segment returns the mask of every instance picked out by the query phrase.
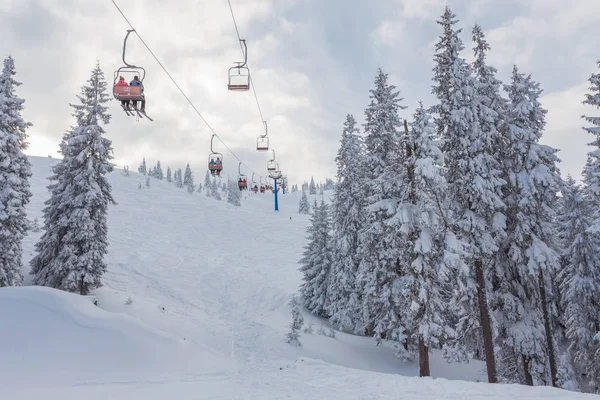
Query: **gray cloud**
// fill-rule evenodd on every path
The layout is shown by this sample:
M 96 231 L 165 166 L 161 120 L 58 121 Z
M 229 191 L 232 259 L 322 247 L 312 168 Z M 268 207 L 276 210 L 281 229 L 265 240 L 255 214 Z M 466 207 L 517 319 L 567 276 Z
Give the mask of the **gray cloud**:
M 420 99 L 431 105 L 432 46 L 440 32 L 436 22 L 447 0 L 322 1 L 318 0 L 232 0 L 242 36 L 248 40 L 251 70 L 271 138 L 284 172 L 297 184 L 313 175 L 319 180 L 335 175 L 334 158 L 346 113 L 354 113 L 360 123 L 377 66 L 385 68 L 406 99 L 404 117 L 409 117 Z M 477 22 L 487 31 L 492 49 L 489 60 L 500 69 L 500 78 L 506 80 L 514 62 L 540 82 L 545 90 L 543 105 L 549 109 L 546 143 L 561 148 L 562 169 L 578 177 L 585 160 L 587 136 L 581 129 L 580 114 L 589 110 L 581 106 L 587 77 L 595 70 L 595 46 L 599 31 L 592 16 L 600 14 L 600 2 L 593 0 L 574 0 L 567 10 L 561 0 L 469 0 L 448 0 L 464 28 L 465 56 L 470 57 L 470 28 Z M 3 0 L 7 12 L 0 13 L 0 54 L 14 56 L 19 80 L 24 83 L 18 91 L 27 100 L 25 115 L 32 123 L 30 153 L 38 155 L 55 154 L 62 134 L 72 122 L 69 107 L 98 58 L 109 80 L 120 65 L 121 45 L 127 26 L 109 0 Z M 221 137 L 258 174 L 264 174 L 267 155 L 253 150 L 256 138 L 263 130 L 252 93 L 233 93 L 226 91 L 226 70 L 241 57 L 227 2 L 197 1 L 130 0 L 118 2 L 137 29 Z M 106 129 L 115 149 L 115 162 L 136 168 L 143 155 L 152 164 L 159 158 L 164 166 L 183 167 L 189 161 L 198 179 L 203 179 L 210 143 L 210 132 L 137 39 L 130 38 L 128 59 L 146 68 L 147 112 L 156 119 L 154 123 L 127 118 L 112 101 L 113 120 Z M 226 173 L 237 175 L 237 163 L 220 144 L 215 145 L 224 153 Z

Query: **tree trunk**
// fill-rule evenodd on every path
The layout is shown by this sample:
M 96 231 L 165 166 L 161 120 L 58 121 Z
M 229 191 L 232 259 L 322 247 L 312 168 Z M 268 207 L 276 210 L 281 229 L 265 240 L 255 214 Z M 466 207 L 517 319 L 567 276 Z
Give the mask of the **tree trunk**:
M 84 280 L 84 278 L 82 275 L 80 282 L 80 295 L 87 295 L 88 293 L 88 287 Z
M 548 308 L 543 271 L 539 268 L 539 274 L 538 274 L 543 315 L 548 352 L 549 361 L 550 365 L 552 386 L 557 387 L 558 385 L 557 368 L 552 335 L 551 329 L 550 318 Z
M 483 332 L 484 347 L 488 379 L 488 383 L 497 383 L 497 375 L 494 351 L 492 331 L 487 301 L 486 290 L 483 268 L 483 262 L 480 258 L 475 261 L 475 267 L 478 299 L 480 315 L 480 320 Z
M 425 343 L 421 336 L 419 339 L 419 359 L 420 373 L 420 377 L 430 376 L 430 372 L 429 357 L 428 348 Z
M 523 370 L 526 385 L 533 386 L 533 378 L 530 371 L 530 358 L 527 356 L 522 356 L 523 364 Z

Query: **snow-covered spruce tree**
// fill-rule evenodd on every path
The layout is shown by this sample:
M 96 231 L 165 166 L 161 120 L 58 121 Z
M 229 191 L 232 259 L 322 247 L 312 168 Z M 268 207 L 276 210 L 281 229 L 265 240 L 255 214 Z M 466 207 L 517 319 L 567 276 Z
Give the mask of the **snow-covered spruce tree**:
M 499 133 L 486 120 L 493 115 L 491 111 L 479 97 L 476 89 L 478 85 L 470 66 L 459 54 L 465 47 L 459 36 L 460 30 L 453 27 L 457 22 L 456 17 L 447 6 L 439 22 L 444 30 L 436 46 L 433 92 L 439 101 L 432 109 L 437 113 L 436 125 L 444 140 L 443 149 L 447 171 L 448 195 L 451 200 L 452 230 L 457 233 L 457 238 L 464 244 L 469 255 L 464 258 L 469 267 L 463 271 L 467 289 L 464 293 L 456 292 L 456 298 L 460 300 L 463 310 L 458 326 L 458 335 L 469 340 L 465 343 L 473 351 L 478 350 L 480 339 L 483 343 L 489 383 L 497 383 L 492 324 L 487 299 L 487 284 L 492 279 L 493 263 L 486 262 L 494 258 L 498 250 L 498 240 L 504 233 L 505 216 L 501 212 L 504 206 L 501 196 L 501 187 L 505 182 L 501 177 L 497 146 Z
M 170 167 L 167 167 L 166 178 L 167 182 L 171 183 L 173 181 L 172 177 L 172 173 Z
M 49 178 L 55 182 L 48 186 L 51 194 L 44 210 L 44 233 L 36 246 L 37 253 L 31 262 L 31 273 L 35 275 L 34 283 L 85 295 L 92 290 L 101 286 L 101 278 L 107 268 L 103 258 L 107 251 L 107 210 L 110 203 L 115 204 L 111 194 L 111 187 L 105 175 L 113 170 L 113 166 L 109 161 L 112 157 L 111 141 L 102 136 L 105 132 L 100 123 L 109 124 L 110 116 L 105 105 L 111 98 L 107 92 L 107 84 L 98 62 L 89 79 L 78 97 L 80 104 L 71 104 L 78 124 L 64 135 L 60 147 L 63 158 L 60 163 L 53 167 L 53 175 Z
M 288 343 L 293 343 L 299 346 L 301 345 L 299 341 L 300 331 L 304 322 L 304 319 L 301 312 L 301 306 L 295 295 L 290 301 L 291 312 L 292 316 L 292 321 L 290 324 L 290 331 L 286 335 Z
M 22 284 L 22 240 L 28 228 L 28 222 L 26 217 L 25 206 L 29 203 L 31 196 L 29 181 L 31 174 L 31 166 L 23 151 L 28 147 L 26 129 L 33 125 L 21 118 L 21 112 L 25 101 L 16 95 L 15 88 L 22 84 L 13 79 L 16 72 L 13 60 L 10 56 L 4 60 L 2 73 L 0 77 L 0 287 L 7 286 L 18 286 Z
M 184 186 L 182 178 L 182 172 L 181 168 L 178 168 L 175 173 L 174 181 L 177 188 L 183 188 Z
M 228 180 L 227 201 L 235 206 L 241 206 L 241 200 L 242 194 L 238 187 L 237 182 L 233 180 L 229 179 Z
M 183 185 L 185 186 L 190 194 L 193 193 L 194 189 L 194 185 L 193 174 L 190 167 L 188 162 L 185 169 Z
M 146 188 L 150 188 L 151 187 L 150 180 L 150 176 L 148 176 L 146 177 L 145 186 Z
M 562 190 L 561 206 L 558 221 L 561 242 L 564 250 L 562 255 L 563 265 L 559 277 L 561 284 L 562 301 L 565 308 L 563 322 L 566 327 L 566 335 L 569 342 L 569 351 L 572 357 L 577 376 L 584 378 L 582 383 L 589 382 L 589 389 L 600 394 L 600 341 L 595 341 L 594 337 L 600 332 L 600 312 L 598 308 L 600 301 L 600 236 L 589 229 L 593 221 L 593 213 L 594 203 L 586 198 L 573 179 L 569 176 L 565 181 Z
M 345 121 L 339 148 L 335 160 L 337 164 L 337 179 L 338 183 L 335 187 L 331 205 L 333 237 L 331 277 L 329 290 L 330 302 L 329 312 L 332 323 L 354 332 L 360 329 L 361 317 L 361 291 L 357 286 L 357 275 L 360 260 L 358 254 L 359 239 L 358 234 L 364 222 L 365 193 L 362 189 L 362 179 L 364 172 L 364 151 L 362 139 L 358 134 L 355 118 L 348 113 Z M 302 199 L 309 205 L 304 192 Z
M 216 198 L 214 199 L 221 200 L 222 198 L 219 189 L 220 186 L 217 181 L 214 177 L 210 185 L 210 196 Z
M 301 214 L 309 214 L 310 212 L 310 205 L 307 198 L 305 189 L 302 192 L 302 196 L 299 203 L 299 211 L 297 211 Z
M 586 186 L 586 190 L 590 195 L 596 206 L 594 211 L 596 220 L 594 223 L 594 229 L 600 233 L 600 139 L 600 73 L 595 73 L 589 78 L 590 86 L 589 88 L 590 92 L 586 94 L 583 104 L 594 106 L 598 111 L 599 116 L 583 116 L 584 120 L 592 126 L 582 128 L 594 137 L 593 141 L 588 144 L 593 148 L 588 154 L 588 160 L 584 169 L 583 173 Z M 600 61 L 597 61 L 598 67 L 600 67 Z
M 154 169 L 154 177 L 160 180 L 164 180 L 164 176 L 163 171 L 159 160 L 157 163 Z
M 406 289 L 410 307 L 408 320 L 411 324 L 408 330 L 413 341 L 418 342 L 419 354 L 420 376 L 430 376 L 429 359 L 429 349 L 434 348 L 439 349 L 454 340 L 456 335 L 446 301 L 446 292 L 456 285 L 457 271 L 464 267 L 460 259 L 461 248 L 456 246 L 457 242 L 454 234 L 449 228 L 446 201 L 447 186 L 443 169 L 444 157 L 440 148 L 442 143 L 436 132 L 431 116 L 420 103 L 409 131 L 406 121 L 402 143 L 403 159 L 402 187 L 407 192 L 404 202 L 398 205 L 396 217 L 401 231 L 406 235 L 407 268 Z
M 205 192 L 206 190 L 206 196 L 209 197 L 211 196 L 211 187 L 212 183 L 210 173 L 207 169 L 205 176 L 204 187 Z
M 303 257 L 300 261 L 300 270 L 303 274 L 303 282 L 300 289 L 302 304 L 312 313 L 321 317 L 329 317 L 328 310 L 330 297 L 327 292 L 329 284 L 331 263 L 331 221 L 329 206 L 322 201 L 320 206 L 316 208 L 314 213 L 311 217 L 311 225 L 307 228 L 308 238 L 308 242 L 304 249 Z
M 147 166 L 146 161 L 144 156 L 142 162 L 138 168 L 138 172 L 139 172 L 145 175 L 147 174 Z
M 555 274 L 559 266 L 559 258 L 555 251 L 554 223 L 557 194 L 560 189 L 560 177 L 557 165 L 559 161 L 555 149 L 539 143 L 545 124 L 544 118 L 546 113 L 538 101 L 541 91 L 538 83 L 518 72 L 516 65 L 513 69 L 511 84 L 506 86 L 510 101 L 507 122 L 502 149 L 503 158 L 502 167 L 506 174 L 507 183 L 503 189 L 503 196 L 506 207 L 506 236 L 502 242 L 496 267 L 496 279 L 493 298 L 498 334 L 498 344 L 501 348 L 500 373 L 506 380 L 524 384 L 545 383 L 546 377 L 550 375 L 552 384 L 556 385 L 557 376 L 548 299 L 552 286 L 546 279 Z M 547 364 L 552 368 L 549 375 L 546 369 Z
M 406 241 L 397 224 L 392 218 L 396 215 L 398 204 L 406 199 L 401 184 L 404 180 L 401 167 L 403 154 L 400 150 L 399 131 L 401 123 L 398 111 L 406 107 L 399 105 L 402 100 L 394 85 L 388 84 L 388 74 L 378 69 L 370 95 L 371 102 L 365 111 L 365 173 L 361 182 L 368 194 L 366 198 L 365 221 L 359 234 L 359 252 L 360 262 L 358 274 L 358 283 L 362 289 L 362 321 L 363 331 L 367 334 L 373 334 L 378 343 L 383 339 L 391 340 L 400 343 L 400 350 L 411 350 L 406 336 L 408 323 L 407 319 L 409 306 L 404 295 L 406 271 Z
M 311 175 L 311 179 L 309 187 L 309 194 L 314 195 L 318 194 L 317 193 L 315 182 L 314 183 L 314 179 Z
M 187 187 L 188 186 L 191 184 L 189 183 L 193 184 L 193 175 L 189 165 L 189 162 L 186 166 L 183 179 L 183 185 Z

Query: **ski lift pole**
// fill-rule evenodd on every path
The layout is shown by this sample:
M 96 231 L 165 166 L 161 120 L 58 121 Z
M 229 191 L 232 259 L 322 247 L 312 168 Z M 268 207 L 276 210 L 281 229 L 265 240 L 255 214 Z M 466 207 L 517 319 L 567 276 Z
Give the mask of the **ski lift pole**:
M 275 211 L 279 211 L 278 204 L 278 196 L 277 183 L 277 179 L 274 178 L 274 203 Z

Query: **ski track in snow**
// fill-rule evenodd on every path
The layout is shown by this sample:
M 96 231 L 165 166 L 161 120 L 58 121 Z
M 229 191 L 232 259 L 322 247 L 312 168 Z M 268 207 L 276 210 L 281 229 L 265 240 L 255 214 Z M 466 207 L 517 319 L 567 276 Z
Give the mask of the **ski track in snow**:
M 117 205 L 110 206 L 108 271 L 103 280 L 105 286 L 93 292 L 100 309 L 108 311 L 108 315 L 127 315 L 153 329 L 165 332 L 173 343 L 155 355 L 157 365 L 140 365 L 139 372 L 116 365 L 113 371 L 95 371 L 93 379 L 71 378 L 72 367 L 67 359 L 45 360 L 43 365 L 53 365 L 53 373 L 62 375 L 59 383 L 5 380 L 0 373 L 0 398 L 13 400 L 38 398 L 53 399 L 286 399 L 328 398 L 335 399 L 577 399 L 592 396 L 548 388 L 529 388 L 517 385 L 490 385 L 466 381 L 486 380 L 482 363 L 475 362 L 465 365 L 446 364 L 436 352 L 432 356 L 432 371 L 435 376 L 449 379 L 416 378 L 418 365 L 397 361 L 390 346 L 376 346 L 372 340 L 336 332 L 335 338 L 316 335 L 316 330 L 327 323 L 305 314 L 305 325 L 313 321 L 315 333 L 300 335 L 301 348 L 286 343 L 285 337 L 291 318 L 288 302 L 302 281 L 297 262 L 302 255 L 309 216 L 296 214 L 301 192 L 280 196 L 280 213 L 274 213 L 272 193 L 260 194 L 245 193 L 241 207 L 230 206 L 225 199 L 218 201 L 196 192 L 191 195 L 169 183 L 152 179 L 150 189 L 136 187 L 146 180 L 136 172 L 125 178 L 119 170 L 109 175 Z M 32 157 L 33 168 L 32 189 L 34 196 L 28 211 L 28 218 L 41 218 L 51 166 L 56 160 Z M 31 233 L 24 241 L 25 263 L 31 258 L 40 233 Z M 22 375 L 44 373 L 36 369 L 37 359 L 23 360 L 15 369 L 25 365 Z M 88 359 L 90 371 L 94 371 L 94 359 Z M 308 196 L 311 207 L 315 196 Z M 146 351 L 155 352 L 151 344 Z M 129 296 L 134 302 L 126 305 Z

